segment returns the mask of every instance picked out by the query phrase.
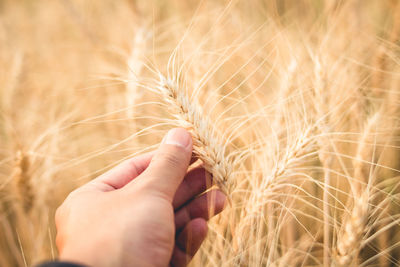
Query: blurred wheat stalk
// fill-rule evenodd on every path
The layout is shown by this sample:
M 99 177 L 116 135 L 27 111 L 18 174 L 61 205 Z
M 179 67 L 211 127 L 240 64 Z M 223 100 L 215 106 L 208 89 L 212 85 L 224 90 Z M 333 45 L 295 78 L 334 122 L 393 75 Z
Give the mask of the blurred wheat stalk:
M 54 210 L 72 189 L 93 178 L 119 161 L 154 148 L 167 128 L 177 125 L 189 128 L 196 139 L 196 151 L 231 198 L 231 206 L 222 214 L 211 221 L 209 236 L 193 262 L 194 266 L 394 266 L 400 265 L 399 140 L 400 68 L 399 64 L 400 2 L 391 0 L 375 1 L 350 0 L 346 1 L 260 1 L 152 1 L 0 0 L 0 266 L 26 266 L 58 255 L 54 246 Z

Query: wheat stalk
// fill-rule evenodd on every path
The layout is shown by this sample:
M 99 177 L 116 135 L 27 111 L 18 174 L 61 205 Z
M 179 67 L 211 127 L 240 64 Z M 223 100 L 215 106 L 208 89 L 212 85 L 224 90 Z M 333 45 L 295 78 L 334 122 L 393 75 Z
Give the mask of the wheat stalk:
M 326 78 L 327 74 L 325 68 L 322 67 L 320 58 L 317 56 L 314 66 L 315 86 L 314 84 L 315 103 L 316 111 L 319 122 L 318 127 L 321 133 L 321 137 L 318 139 L 320 148 L 318 151 L 318 156 L 323 167 L 324 181 L 323 196 L 322 200 L 323 206 L 324 232 L 323 239 L 324 247 L 323 254 L 324 252 L 323 263 L 324 267 L 329 267 L 330 263 L 330 257 L 329 253 L 330 245 L 330 209 L 329 204 L 330 200 L 329 196 L 330 192 L 329 191 L 331 180 L 331 167 L 333 158 L 330 152 L 330 141 L 328 135 L 326 134 L 332 131 L 329 124 L 330 115 L 327 110 L 329 106 L 328 97 L 326 94 L 327 90 L 326 91 L 327 83 Z
M 142 100 L 143 96 L 143 91 L 139 89 L 138 82 L 139 78 L 144 67 L 143 60 L 143 54 L 145 50 L 146 44 L 145 28 L 140 28 L 137 32 L 133 41 L 130 54 L 127 61 L 128 73 L 128 81 L 126 84 L 126 100 L 128 108 L 127 111 L 127 118 L 134 118 L 136 105 Z
M 160 75 L 159 85 L 157 87 L 163 96 L 163 100 L 169 105 L 171 112 L 176 119 L 178 126 L 185 128 L 191 132 L 193 140 L 193 152 L 199 159 L 203 161 L 205 169 L 212 174 L 214 180 L 221 190 L 227 193 L 231 192 L 233 185 L 233 180 L 232 176 L 233 168 L 233 161 L 226 154 L 226 147 L 212 122 L 202 111 L 200 104 L 194 99 L 190 99 L 182 88 L 180 88 L 179 83 L 174 79 L 169 79 Z

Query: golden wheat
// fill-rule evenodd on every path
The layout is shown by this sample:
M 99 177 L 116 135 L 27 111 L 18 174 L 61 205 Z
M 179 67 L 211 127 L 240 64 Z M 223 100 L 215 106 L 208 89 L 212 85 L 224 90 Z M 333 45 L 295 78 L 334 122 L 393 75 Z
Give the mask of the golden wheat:
M 234 169 L 232 161 L 226 154 L 226 147 L 220 137 L 212 122 L 204 114 L 200 106 L 195 99 L 190 99 L 185 93 L 185 89 L 180 88 L 179 82 L 174 79 L 166 78 L 161 76 L 158 88 L 162 94 L 163 100 L 167 102 L 172 114 L 177 120 L 177 124 L 181 127 L 188 129 L 192 133 L 194 149 L 194 154 L 204 163 L 204 167 L 213 175 L 213 179 L 216 183 L 224 192 L 229 193 L 233 188 L 234 179 L 233 174 Z
M 227 193 L 231 202 L 224 212 L 209 222 L 209 235 L 191 265 L 198 266 L 394 266 L 400 265 L 400 185 L 398 180 L 400 167 L 399 132 L 400 93 L 399 2 L 393 0 L 371 1 L 353 0 L 345 1 L 273 0 L 197 1 L 49 1 L 45 0 L 27 1 L 1 0 L 0 5 L 0 261 L 0 266 L 25 266 L 58 256 L 54 244 L 54 211 L 70 191 L 95 177 L 121 160 L 154 148 L 166 128 L 177 126 L 190 130 L 194 141 L 194 150 L 221 189 Z

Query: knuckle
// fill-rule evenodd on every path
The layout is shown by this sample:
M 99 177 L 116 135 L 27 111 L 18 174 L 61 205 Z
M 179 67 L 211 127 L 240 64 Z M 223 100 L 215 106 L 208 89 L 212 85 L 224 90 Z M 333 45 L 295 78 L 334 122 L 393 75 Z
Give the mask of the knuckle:
M 66 213 L 66 209 L 68 209 L 68 205 L 67 201 L 65 201 L 56 209 L 55 214 L 55 221 L 56 225 L 58 225 L 65 219 Z
M 129 168 L 131 174 L 135 176 L 139 175 L 142 171 L 138 166 L 135 159 L 131 159 L 133 160 L 129 160 L 127 164 L 128 164 Z
M 55 240 L 56 248 L 57 246 L 58 250 L 62 250 L 64 243 L 64 236 L 59 232 L 57 232 Z
M 78 196 L 80 192 L 79 193 L 79 188 L 75 190 L 70 192 L 67 196 L 64 202 L 64 204 L 67 202 L 72 200 Z
M 77 197 L 79 196 L 79 191 L 78 189 L 69 193 L 68 195 L 61 205 L 56 209 L 55 214 L 54 216 L 56 225 L 58 225 L 64 220 L 68 213 L 68 211 L 73 204 L 77 201 Z
M 63 207 L 61 206 L 57 208 L 55 214 L 55 221 L 57 225 L 58 223 L 62 217 L 62 213 L 63 213 L 62 209 Z

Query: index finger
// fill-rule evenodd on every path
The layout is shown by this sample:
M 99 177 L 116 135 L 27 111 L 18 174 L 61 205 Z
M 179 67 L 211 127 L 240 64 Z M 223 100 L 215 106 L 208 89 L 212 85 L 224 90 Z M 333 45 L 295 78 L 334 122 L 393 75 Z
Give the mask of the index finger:
M 146 169 L 150 162 L 155 152 L 156 151 L 152 151 L 129 159 L 124 161 L 115 167 L 93 180 L 92 182 L 97 183 L 101 183 L 111 187 L 110 190 L 119 189 L 123 187 L 139 175 Z

